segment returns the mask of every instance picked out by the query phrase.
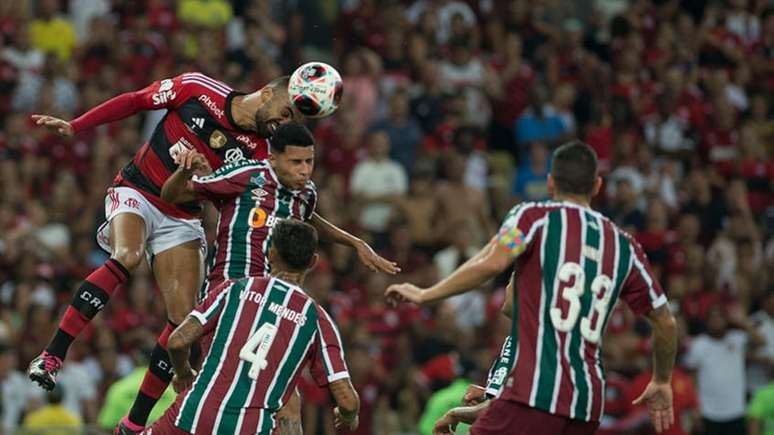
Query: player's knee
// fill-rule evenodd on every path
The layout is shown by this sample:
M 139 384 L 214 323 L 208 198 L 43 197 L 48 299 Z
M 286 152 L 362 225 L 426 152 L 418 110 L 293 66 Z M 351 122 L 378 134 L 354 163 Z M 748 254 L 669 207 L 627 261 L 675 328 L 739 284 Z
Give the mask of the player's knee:
M 130 272 L 132 272 L 138 268 L 143 258 L 142 250 L 138 249 L 124 248 L 119 248 L 114 251 L 113 258 L 120 263 Z

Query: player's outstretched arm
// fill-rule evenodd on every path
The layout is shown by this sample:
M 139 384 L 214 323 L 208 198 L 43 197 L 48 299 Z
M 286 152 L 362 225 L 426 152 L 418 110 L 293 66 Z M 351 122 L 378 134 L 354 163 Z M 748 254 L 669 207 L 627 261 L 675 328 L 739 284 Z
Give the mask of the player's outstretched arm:
M 162 187 L 161 198 L 165 201 L 175 204 L 192 201 L 197 197 L 193 188 L 190 182 L 193 175 L 203 175 L 211 173 L 212 170 L 203 154 L 199 153 L 194 150 L 190 150 L 186 149 L 174 155 L 174 161 L 178 164 L 178 168 L 167 180 Z
M 506 250 L 501 248 L 494 238 L 477 254 L 442 281 L 427 289 L 423 289 L 409 283 L 392 285 L 386 290 L 385 295 L 389 302 L 394 303 L 407 301 L 417 304 L 431 304 L 478 287 L 504 271 L 512 264 L 513 259 Z
M 345 378 L 330 383 L 328 387 L 331 394 L 337 406 L 334 408 L 335 426 L 338 429 L 346 426 L 350 430 L 356 430 L 359 424 L 358 414 L 360 405 L 359 397 L 349 378 Z
M 189 364 L 190 349 L 192 344 L 202 336 L 204 330 L 199 320 L 189 316 L 175 329 L 169 337 L 167 345 L 169 355 L 175 374 L 172 381 L 174 390 L 178 393 L 183 391 L 192 384 L 196 374 Z
M 126 92 L 112 98 L 93 108 L 72 121 L 68 121 L 47 115 L 35 114 L 30 117 L 38 125 L 42 126 L 53 132 L 65 137 L 70 137 L 78 133 L 100 125 L 120 120 L 140 111 L 164 107 L 154 107 L 143 96 L 143 91 Z
M 632 403 L 637 404 L 644 402 L 647 406 L 656 431 L 659 433 L 669 428 L 674 422 L 673 400 L 671 384 L 671 376 L 677 350 L 677 329 L 676 322 L 666 303 L 660 307 L 652 310 L 648 316 L 653 328 L 653 377 L 643 393 Z
M 332 242 L 346 245 L 355 249 L 361 262 L 363 262 L 371 271 L 378 272 L 382 272 L 395 275 L 401 270 L 397 263 L 387 260 L 379 255 L 364 241 L 331 223 L 315 212 L 310 219 L 310 223 L 315 227 L 322 238 Z

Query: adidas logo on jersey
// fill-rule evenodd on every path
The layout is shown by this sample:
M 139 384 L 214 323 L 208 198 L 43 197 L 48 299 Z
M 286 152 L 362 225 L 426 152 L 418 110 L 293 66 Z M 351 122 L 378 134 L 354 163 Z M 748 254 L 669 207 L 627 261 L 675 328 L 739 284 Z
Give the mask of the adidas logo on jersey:
M 196 118 L 192 118 L 192 121 L 194 125 L 192 126 L 191 127 L 192 131 L 195 127 L 201 128 L 199 129 L 203 128 L 205 120 L 203 119 L 205 118 L 198 117 Z

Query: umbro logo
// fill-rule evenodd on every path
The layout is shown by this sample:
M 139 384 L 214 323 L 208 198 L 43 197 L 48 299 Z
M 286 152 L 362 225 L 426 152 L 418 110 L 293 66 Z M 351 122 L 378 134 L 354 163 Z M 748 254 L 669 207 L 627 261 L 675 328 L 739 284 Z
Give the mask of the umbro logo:
M 192 118 L 192 123 L 193 121 L 194 126 L 191 126 L 191 129 L 198 127 L 199 129 L 203 128 L 205 120 L 204 118 L 198 117 L 196 118 Z

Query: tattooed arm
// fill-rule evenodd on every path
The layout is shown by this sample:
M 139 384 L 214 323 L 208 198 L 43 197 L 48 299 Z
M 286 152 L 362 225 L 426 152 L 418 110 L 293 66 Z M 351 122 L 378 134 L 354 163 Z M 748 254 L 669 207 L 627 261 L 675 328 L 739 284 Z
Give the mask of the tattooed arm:
M 286 404 L 278 411 L 276 416 L 277 418 L 278 435 L 303 435 L 302 423 L 301 420 L 301 400 L 297 389 L 293 393 Z
M 203 327 L 197 319 L 189 316 L 185 319 L 183 323 L 177 327 L 169 337 L 167 345 L 169 355 L 175 374 L 172 381 L 174 390 L 179 393 L 191 385 L 196 374 L 191 367 L 189 363 L 189 358 L 191 345 L 203 335 Z

